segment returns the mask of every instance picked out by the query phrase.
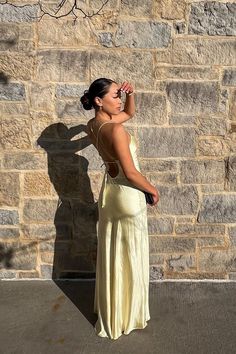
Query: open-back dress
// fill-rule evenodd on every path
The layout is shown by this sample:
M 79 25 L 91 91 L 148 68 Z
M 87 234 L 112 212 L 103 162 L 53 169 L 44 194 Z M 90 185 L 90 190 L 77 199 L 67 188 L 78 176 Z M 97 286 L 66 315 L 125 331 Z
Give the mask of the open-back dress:
M 99 215 L 97 231 L 97 248 L 96 279 L 94 303 L 94 311 L 99 316 L 95 325 L 95 331 L 98 336 L 113 339 L 118 339 L 123 333 L 127 335 L 134 329 L 142 329 L 147 326 L 147 322 L 150 318 L 149 305 L 149 246 L 147 216 L 147 207 L 144 193 L 134 186 L 125 176 L 119 161 L 115 159 L 106 151 L 111 157 L 112 161 L 104 161 L 106 168 L 98 200 L 98 209 Z M 140 168 L 136 152 L 137 148 L 134 136 L 129 133 L 131 138 L 129 146 L 130 150 L 136 169 L 140 172 Z M 116 163 L 119 167 L 119 172 L 115 177 L 111 177 L 108 172 L 107 163 Z M 100 125 L 96 136 L 92 130 L 97 142 L 96 146 L 98 151 L 98 140 L 99 132 L 104 124 L 114 122 L 105 122 Z

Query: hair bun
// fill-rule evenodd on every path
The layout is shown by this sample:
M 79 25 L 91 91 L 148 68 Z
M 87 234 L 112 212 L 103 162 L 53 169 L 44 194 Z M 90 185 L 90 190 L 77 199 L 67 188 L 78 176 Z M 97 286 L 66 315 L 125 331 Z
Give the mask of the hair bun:
M 90 100 L 90 97 L 89 92 L 90 91 L 86 90 L 85 89 L 84 94 L 81 98 L 80 100 L 82 104 L 84 109 L 87 110 L 93 109 L 92 108 L 92 104 Z

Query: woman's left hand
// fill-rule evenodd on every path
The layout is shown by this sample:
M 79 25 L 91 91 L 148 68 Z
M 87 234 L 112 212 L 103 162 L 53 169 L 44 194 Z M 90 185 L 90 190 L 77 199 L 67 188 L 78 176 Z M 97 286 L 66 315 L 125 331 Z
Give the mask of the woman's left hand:
M 128 95 L 132 93 L 133 93 L 134 89 L 130 82 L 124 81 L 120 86 L 119 90 L 122 92 L 126 93 Z

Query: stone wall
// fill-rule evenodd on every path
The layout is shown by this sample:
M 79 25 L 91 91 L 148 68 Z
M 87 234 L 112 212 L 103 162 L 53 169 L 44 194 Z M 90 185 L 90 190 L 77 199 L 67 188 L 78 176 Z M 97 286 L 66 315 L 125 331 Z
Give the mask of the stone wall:
M 75 23 L 70 15 L 58 20 L 45 16 L 39 21 L 31 18 L 39 13 L 39 8 L 34 0 L 14 1 L 13 4 L 28 5 L 16 8 L 10 5 L 0 5 L 0 108 L 1 114 L 0 193 L 0 278 L 94 277 L 96 257 L 97 200 L 104 171 L 100 158 L 84 132 L 85 123 L 93 114 L 82 109 L 79 98 L 93 79 L 103 76 L 119 81 L 128 80 L 135 84 L 136 116 L 124 125 L 134 134 L 138 144 L 138 153 L 142 172 L 160 191 L 160 201 L 156 207 L 148 207 L 148 220 L 150 247 L 150 280 L 163 279 L 236 279 L 236 31 L 236 1 L 146 0 L 123 1 L 110 0 L 103 9 L 103 14 L 84 19 L 81 13 Z M 85 0 L 79 3 L 85 10 L 91 3 L 95 10 L 101 6 L 102 0 L 91 1 Z M 53 8 L 58 1 L 49 1 L 47 6 Z

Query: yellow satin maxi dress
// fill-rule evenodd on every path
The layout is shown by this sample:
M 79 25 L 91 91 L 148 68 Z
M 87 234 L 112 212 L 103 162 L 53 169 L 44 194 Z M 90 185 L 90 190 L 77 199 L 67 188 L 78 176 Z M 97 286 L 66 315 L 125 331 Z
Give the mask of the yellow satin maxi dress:
M 147 207 L 144 193 L 131 184 L 127 179 L 118 160 L 115 160 L 119 168 L 119 174 L 114 178 L 109 175 L 106 168 L 98 201 L 98 205 L 99 217 L 97 231 L 97 251 L 96 274 L 94 305 L 94 311 L 99 316 L 95 325 L 95 333 L 101 337 L 107 337 L 114 340 L 119 338 L 123 333 L 127 335 L 134 329 L 142 329 L 147 326 L 147 322 L 150 318 L 149 305 L 149 246 L 147 216 Z M 136 169 L 140 172 L 140 168 L 136 152 L 137 148 L 134 136 L 130 134 L 131 138 L 130 145 L 130 150 Z M 105 122 L 99 128 L 104 124 L 109 122 Z

